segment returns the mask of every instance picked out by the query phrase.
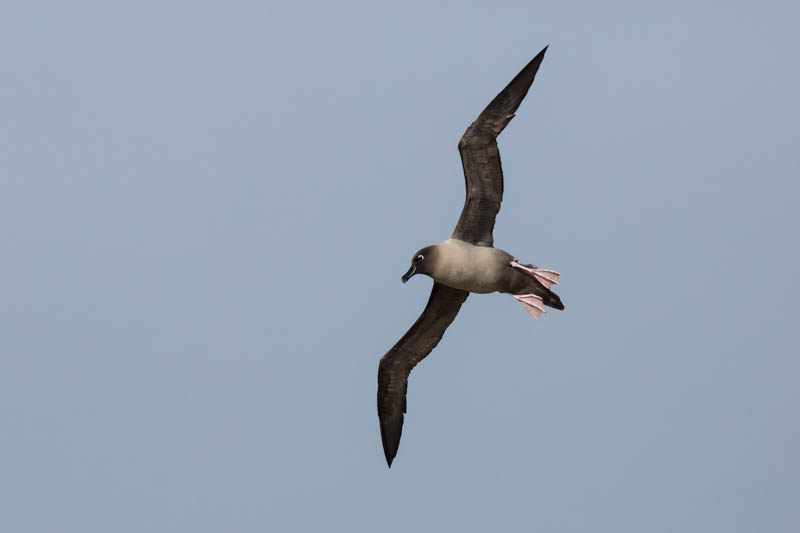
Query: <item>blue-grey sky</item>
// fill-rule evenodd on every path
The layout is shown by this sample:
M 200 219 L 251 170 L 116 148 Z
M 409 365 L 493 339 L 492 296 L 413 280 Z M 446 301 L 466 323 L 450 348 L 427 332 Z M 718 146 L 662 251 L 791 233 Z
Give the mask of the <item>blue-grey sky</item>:
M 796 2 L 237 2 L 5 2 L 0 9 L 0 528 L 9 532 L 270 531 L 343 531 L 794 532 L 800 530 L 798 259 L 800 9 Z M 495 229 L 495 243 L 518 257 L 562 272 L 561 295 L 568 309 L 534 321 L 514 299 L 500 295 L 472 295 L 436 350 L 412 372 L 404 437 L 392 470 L 384 462 L 375 407 L 377 361 L 422 312 L 431 284 L 427 277 L 399 283 L 414 250 L 450 236 L 465 194 L 456 144 L 466 126 L 527 61 L 548 43 L 550 48 L 527 100 L 500 138 L 507 192 Z

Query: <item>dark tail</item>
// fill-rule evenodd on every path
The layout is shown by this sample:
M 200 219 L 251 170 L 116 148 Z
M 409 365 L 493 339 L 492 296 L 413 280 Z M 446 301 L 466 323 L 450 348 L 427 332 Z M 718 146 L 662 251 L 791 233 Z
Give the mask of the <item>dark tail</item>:
M 555 293 L 547 289 L 543 289 L 547 292 L 541 295 L 543 302 L 546 306 L 560 310 L 564 310 L 565 308 L 559 296 Z
M 548 288 L 551 284 L 558 284 L 558 272 L 547 270 L 537 270 L 533 265 L 519 264 L 515 260 L 511 262 L 512 271 L 511 280 L 508 292 L 516 295 L 533 294 L 540 298 L 545 305 L 555 309 L 562 310 L 565 308 L 559 296 Z M 542 277 L 542 281 L 536 277 L 538 276 Z M 547 285 L 542 283 L 547 281 Z

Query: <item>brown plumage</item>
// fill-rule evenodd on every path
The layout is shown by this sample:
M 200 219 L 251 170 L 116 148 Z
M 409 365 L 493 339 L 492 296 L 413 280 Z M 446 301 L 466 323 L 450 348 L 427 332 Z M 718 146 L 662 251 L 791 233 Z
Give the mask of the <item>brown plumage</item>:
M 537 319 L 544 310 L 544 305 L 559 309 L 565 308 L 558 296 L 549 289 L 550 285 L 558 282 L 558 272 L 518 264 L 509 253 L 493 247 L 493 228 L 503 195 L 503 177 L 496 137 L 511 120 L 530 87 L 546 51 L 546 47 L 500 92 L 467 129 L 458 145 L 465 175 L 466 198 L 461 215 L 451 238 L 442 243 L 423 248 L 415 254 L 408 272 L 402 277 L 403 283 L 417 273 L 428 275 L 434 279 L 433 289 L 423 313 L 410 329 L 381 359 L 379 367 L 377 400 L 382 442 L 387 463 L 390 467 L 399 447 L 406 407 L 408 377 L 415 365 L 428 355 L 439 342 L 470 292 L 480 293 L 501 292 L 513 295 Z
M 458 144 L 466 183 L 466 197 L 464 206 L 452 237 L 481 246 L 493 246 L 493 230 L 496 216 L 500 208 L 503 194 L 503 173 L 496 138 L 512 119 L 533 82 L 547 49 L 547 46 L 533 58 L 502 91 L 498 94 L 467 129 Z
M 427 304 L 422 314 L 409 330 L 380 361 L 378 376 L 378 411 L 381 424 L 381 434 L 387 463 L 390 467 L 397 452 L 401 435 L 406 404 L 408 377 L 412 368 L 432 351 L 441 339 L 445 331 L 455 317 L 469 293 L 465 291 L 451 288 L 435 282 Z

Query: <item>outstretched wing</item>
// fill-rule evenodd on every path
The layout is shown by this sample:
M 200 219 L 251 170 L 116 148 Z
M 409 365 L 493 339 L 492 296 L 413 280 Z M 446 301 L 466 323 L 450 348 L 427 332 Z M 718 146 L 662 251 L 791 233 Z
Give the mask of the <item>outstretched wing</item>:
M 448 287 L 439 283 L 435 282 L 426 307 L 421 315 L 408 331 L 379 361 L 377 403 L 383 447 L 387 463 L 390 467 L 397 452 L 401 436 L 406 403 L 408 377 L 413 367 L 430 353 L 439 342 L 448 326 L 451 324 L 469 293 L 465 291 Z
M 458 145 L 461 156 L 466 184 L 466 201 L 452 237 L 477 245 L 490 247 L 494 244 L 492 234 L 496 216 L 500 208 L 503 192 L 503 176 L 496 138 L 511 120 L 530 87 L 547 49 L 547 46 L 527 64 L 519 73 L 491 102 L 467 129 Z

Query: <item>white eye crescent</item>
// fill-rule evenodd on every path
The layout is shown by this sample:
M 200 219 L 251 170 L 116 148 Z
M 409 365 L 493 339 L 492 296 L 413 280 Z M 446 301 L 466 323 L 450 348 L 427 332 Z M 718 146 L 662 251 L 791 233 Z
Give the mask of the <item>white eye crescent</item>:
M 418 255 L 416 259 L 420 261 L 424 260 L 424 256 L 421 254 L 419 255 Z

